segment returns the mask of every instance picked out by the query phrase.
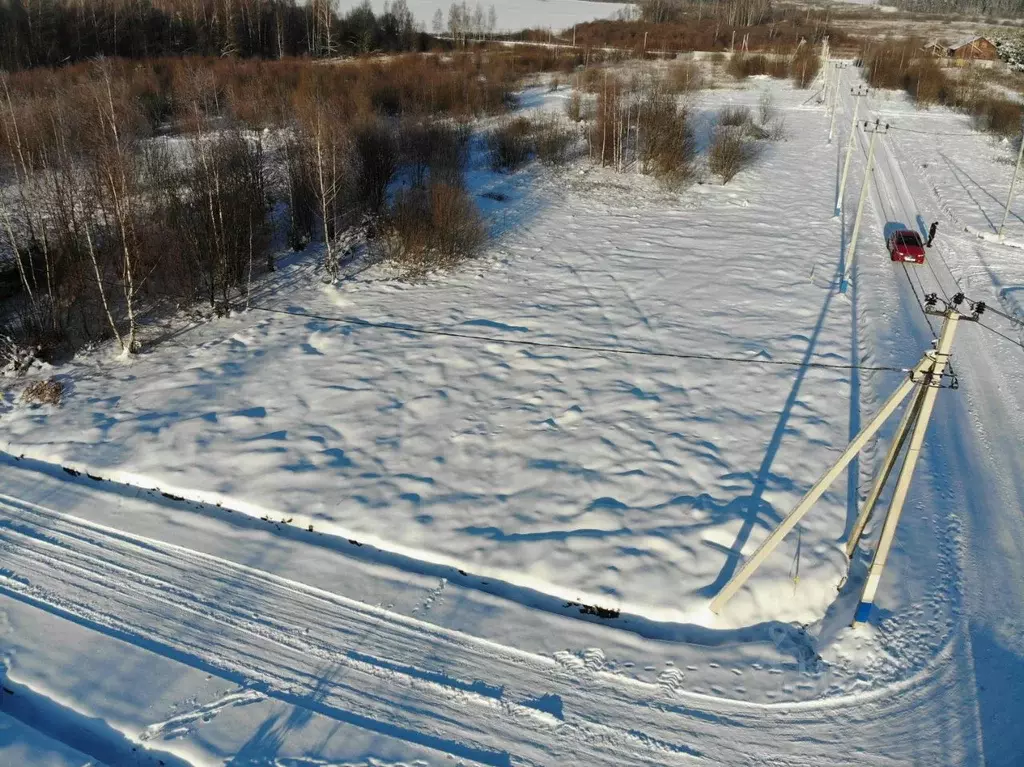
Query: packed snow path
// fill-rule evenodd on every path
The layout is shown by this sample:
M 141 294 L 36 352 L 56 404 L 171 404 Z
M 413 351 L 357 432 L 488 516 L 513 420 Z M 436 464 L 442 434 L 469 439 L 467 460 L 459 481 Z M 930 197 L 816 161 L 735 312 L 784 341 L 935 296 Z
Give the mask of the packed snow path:
M 464 762 L 492 765 L 598 765 L 781 764 L 770 755 L 799 754 L 800 764 L 860 764 L 859 749 L 874 753 L 873 764 L 901 764 L 925 754 L 963 753 L 962 732 L 950 726 L 949 711 L 939 718 L 942 692 L 955 689 L 958 647 L 952 646 L 925 672 L 891 689 L 820 704 L 757 706 L 691 695 L 672 684 L 645 684 L 604 670 L 600 651 L 569 662 L 524 652 L 408 618 L 237 563 L 113 529 L 29 503 L 3 497 L 0 502 L 1 591 L 6 598 L 18 600 L 159 655 L 215 673 L 244 685 L 244 695 L 275 697 L 320 714 L 452 755 Z M 139 738 L 144 743 L 175 729 L 182 722 L 171 720 L 148 727 Z M 842 749 L 835 744 L 837 721 L 845 732 Z M 136 501 L 125 510 L 145 513 L 143 501 Z M 882 753 L 877 740 L 883 736 L 892 742 Z

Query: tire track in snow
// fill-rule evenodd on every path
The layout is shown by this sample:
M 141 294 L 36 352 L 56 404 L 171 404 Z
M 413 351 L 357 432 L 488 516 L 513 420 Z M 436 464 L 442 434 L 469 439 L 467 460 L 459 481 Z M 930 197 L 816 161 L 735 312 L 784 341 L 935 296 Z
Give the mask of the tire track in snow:
M 9 594 L 54 607 L 63 615 L 115 631 L 147 649 L 181 658 L 195 658 L 247 685 L 252 694 L 263 694 L 484 764 L 550 764 L 583 757 L 586 764 L 691 764 L 698 754 L 665 721 L 654 723 L 656 711 L 623 699 L 602 716 L 575 717 L 567 706 L 563 720 L 528 703 L 567 684 L 554 661 L 467 637 L 380 610 L 261 571 L 171 545 L 126 534 L 39 507 L 7 501 L 0 503 L 0 550 L 4 564 L 0 587 Z M 436 670 L 439 645 L 450 667 Z M 501 685 L 479 678 L 503 671 Z M 357 645 L 372 632 L 370 646 Z M 562 691 L 561 700 L 572 699 L 572 691 Z M 158 726 L 154 738 L 166 731 Z
M 162 542 L 125 533 L 38 506 L 0 497 L 0 592 L 80 624 L 235 682 L 241 696 L 227 701 L 236 705 L 257 694 L 478 763 L 496 765 L 606 765 L 745 764 L 753 754 L 801 755 L 800 763 L 860 764 L 864 751 L 879 755 L 874 764 L 903 764 L 908 754 L 921 759 L 921 743 L 936 743 L 933 753 L 945 756 L 970 753 L 958 726 L 957 703 L 944 699 L 960 679 L 955 646 L 944 649 L 927 671 L 883 690 L 801 704 L 762 705 L 717 699 L 684 691 L 679 678 L 645 683 L 607 671 L 599 649 L 584 651 L 576 664 L 567 664 L 401 616 L 256 569 Z M 174 733 L 174 722 L 151 726 L 152 741 Z M 845 753 L 835 751 L 836 721 L 844 721 Z

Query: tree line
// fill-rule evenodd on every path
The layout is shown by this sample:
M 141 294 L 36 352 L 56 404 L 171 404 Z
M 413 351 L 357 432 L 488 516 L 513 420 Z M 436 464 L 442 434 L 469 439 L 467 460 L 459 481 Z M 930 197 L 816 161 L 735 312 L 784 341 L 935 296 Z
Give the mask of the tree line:
M 331 0 L 309 0 L 301 3 L 294 0 L 0 0 L 0 68 L 11 70 L 40 66 L 55 66 L 98 57 L 147 58 L 174 55 L 234 55 L 242 57 L 330 56 L 345 54 L 425 50 L 431 39 L 418 27 L 405 0 L 394 0 L 376 15 L 368 1 L 339 17 Z
M 458 126 L 475 117 L 504 111 L 511 102 L 517 71 L 499 56 L 461 53 L 444 56 L 405 56 L 386 61 L 359 60 L 327 67 L 304 60 L 185 59 L 139 62 L 107 60 L 55 69 L 0 73 L 0 297 L 4 298 L 0 334 L 45 356 L 109 337 L 130 353 L 139 350 L 142 321 L 151 313 L 203 303 L 218 311 L 247 300 L 254 279 L 272 268 L 277 236 L 298 250 L 315 240 L 322 242 L 321 265 L 328 279 L 336 277 L 346 249 L 346 235 L 372 219 L 391 258 L 416 260 L 437 252 L 449 261 L 481 239 L 481 225 L 461 182 L 469 131 Z M 419 194 L 405 197 L 403 211 L 394 211 L 386 190 L 402 168 L 409 168 Z M 414 200 L 433 230 L 396 227 Z M 150 105 L 156 101 L 166 106 L 156 120 Z

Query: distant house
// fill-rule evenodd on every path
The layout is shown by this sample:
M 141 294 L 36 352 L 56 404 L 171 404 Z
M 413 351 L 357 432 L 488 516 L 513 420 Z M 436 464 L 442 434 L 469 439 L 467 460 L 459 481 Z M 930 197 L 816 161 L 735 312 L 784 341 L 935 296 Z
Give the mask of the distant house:
M 923 46 L 924 51 L 934 56 L 943 58 L 948 56 L 948 47 L 937 41 L 932 41 Z
M 993 61 L 998 59 L 997 46 L 984 37 L 974 37 L 959 41 L 947 47 L 946 54 L 949 58 L 965 61 L 974 60 Z

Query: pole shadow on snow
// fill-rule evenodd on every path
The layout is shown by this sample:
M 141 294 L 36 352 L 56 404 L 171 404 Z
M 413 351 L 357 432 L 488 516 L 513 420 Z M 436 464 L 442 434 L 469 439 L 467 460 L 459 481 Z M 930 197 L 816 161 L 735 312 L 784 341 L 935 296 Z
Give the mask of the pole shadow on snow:
M 820 334 L 836 291 L 831 288 L 826 295 L 789 393 L 786 399 L 754 481 L 754 486 L 747 505 L 747 512 L 740 530 L 728 552 L 727 559 L 714 582 L 699 589 L 698 593 L 709 598 L 718 594 L 734 574 L 741 559 L 741 553 L 763 511 L 776 522 L 781 521 L 781 517 L 769 503 L 763 503 L 763 496 L 771 479 L 771 468 L 778 453 L 790 419 L 808 370 L 808 365 L 814 354 Z
M 1005 204 L 1005 200 L 1001 200 L 980 184 L 958 164 L 945 153 L 939 153 L 958 182 L 985 218 L 991 228 L 996 231 L 997 227 L 980 202 L 964 182 L 961 175 L 969 181 L 997 205 L 997 210 L 1002 210 Z M 1015 218 L 1023 224 L 1024 219 L 1010 207 L 1010 217 Z

